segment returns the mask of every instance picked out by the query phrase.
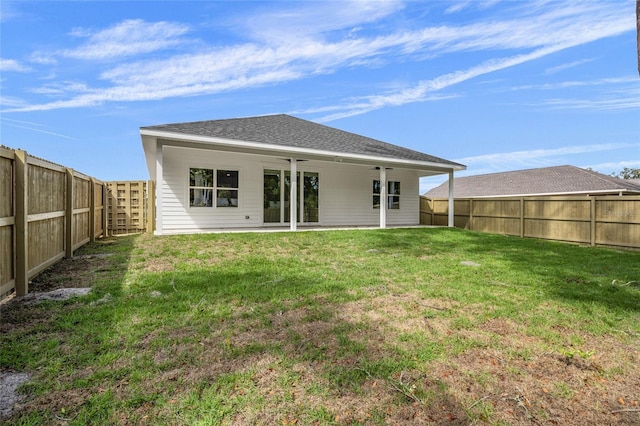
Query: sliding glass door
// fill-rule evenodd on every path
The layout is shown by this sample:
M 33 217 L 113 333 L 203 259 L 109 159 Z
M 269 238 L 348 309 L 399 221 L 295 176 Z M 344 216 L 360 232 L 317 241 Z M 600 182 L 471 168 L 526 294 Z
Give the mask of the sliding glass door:
M 289 223 L 291 203 L 290 199 L 291 183 L 291 175 L 289 171 L 276 170 L 272 169 L 264 169 L 264 223 Z M 298 190 L 296 215 L 298 223 L 315 223 L 319 222 L 319 174 L 312 172 L 298 172 L 296 178 L 296 186 Z

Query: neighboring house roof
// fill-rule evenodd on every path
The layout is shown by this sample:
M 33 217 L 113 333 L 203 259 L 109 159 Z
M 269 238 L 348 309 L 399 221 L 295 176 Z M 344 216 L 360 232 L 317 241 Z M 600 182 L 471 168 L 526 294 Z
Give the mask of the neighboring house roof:
M 145 136 L 160 139 L 173 139 L 178 138 L 206 144 L 245 147 L 250 147 L 257 150 L 272 150 L 284 152 L 314 154 L 322 156 L 338 156 L 346 160 L 361 159 L 381 159 L 399 160 L 408 164 L 416 164 L 440 166 L 444 169 L 462 170 L 466 168 L 464 165 L 427 154 L 359 135 L 283 114 L 263 116 L 180 123 L 141 127 L 140 131 L 144 142 Z
M 506 196 L 561 195 L 567 195 L 636 193 L 640 194 L 640 184 L 569 165 L 515 171 L 480 175 L 454 178 L 454 198 L 472 198 Z M 448 198 L 448 183 L 446 182 L 441 185 L 425 193 L 425 197 L 436 198 Z

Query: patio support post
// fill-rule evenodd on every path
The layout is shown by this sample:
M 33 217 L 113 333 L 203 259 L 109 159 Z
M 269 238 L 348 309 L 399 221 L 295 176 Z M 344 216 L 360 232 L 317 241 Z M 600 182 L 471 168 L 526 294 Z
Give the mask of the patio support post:
M 454 173 L 452 169 L 449 173 L 449 179 L 448 177 L 449 185 L 448 208 L 448 227 L 454 227 Z
M 156 216 L 155 214 L 156 224 L 154 234 L 157 235 L 162 235 L 163 229 L 163 159 L 163 144 L 157 141 L 156 156 L 156 178 L 155 176 L 156 183 L 155 187 L 156 191 Z
M 386 228 L 386 220 L 387 206 L 388 202 L 387 195 L 386 170 L 384 166 L 381 166 L 380 169 L 380 228 Z
M 297 208 L 298 204 L 297 173 L 297 160 L 294 158 L 290 158 L 290 198 L 290 231 L 296 231 L 297 227 Z

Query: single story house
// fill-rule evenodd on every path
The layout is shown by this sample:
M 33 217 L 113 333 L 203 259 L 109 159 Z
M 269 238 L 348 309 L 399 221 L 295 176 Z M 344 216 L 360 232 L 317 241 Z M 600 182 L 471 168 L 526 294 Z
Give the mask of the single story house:
M 275 115 L 149 126 L 139 128 L 150 178 L 155 184 L 156 216 L 155 234 L 207 232 L 217 230 L 280 227 L 296 230 L 298 226 L 330 227 L 337 226 L 394 226 L 419 224 L 419 177 L 446 174 L 453 183 L 453 172 L 466 169 L 464 165 L 398 146 L 283 114 Z
M 640 184 L 632 180 L 625 180 L 569 165 L 558 166 L 470 176 L 454 178 L 454 198 L 459 199 L 497 197 L 544 196 L 601 195 L 640 195 Z M 428 198 L 448 198 L 449 194 L 448 190 L 449 186 L 446 182 L 423 195 Z

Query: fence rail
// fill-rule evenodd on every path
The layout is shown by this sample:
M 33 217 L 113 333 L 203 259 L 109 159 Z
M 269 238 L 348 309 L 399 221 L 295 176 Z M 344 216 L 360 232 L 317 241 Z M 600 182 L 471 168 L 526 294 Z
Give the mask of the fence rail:
M 640 248 L 640 196 L 575 196 L 571 197 L 521 197 L 458 199 L 454 200 L 454 226 L 484 232 L 598 245 Z M 433 199 L 422 196 L 420 202 L 420 223 L 428 225 L 447 225 L 448 199 Z
M 70 169 L 29 155 L 24 151 L 0 147 L 0 253 L 0 296 L 14 289 L 18 295 L 28 294 L 28 279 L 64 258 L 72 257 L 74 251 L 86 243 L 106 234 L 106 206 L 107 188 L 103 182 Z

